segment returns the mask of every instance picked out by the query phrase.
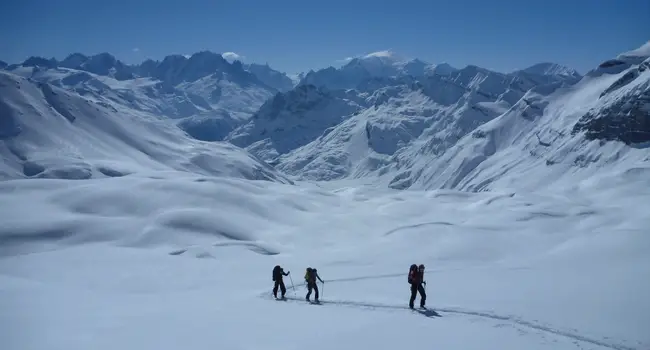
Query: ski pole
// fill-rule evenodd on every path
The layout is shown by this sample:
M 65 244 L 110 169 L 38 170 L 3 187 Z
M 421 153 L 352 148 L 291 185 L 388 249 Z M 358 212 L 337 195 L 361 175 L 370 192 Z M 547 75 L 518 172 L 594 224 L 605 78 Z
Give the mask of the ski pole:
M 324 286 L 325 284 L 323 280 L 322 284 L 321 297 L 324 295 Z
M 293 281 L 291 275 L 289 274 L 290 279 L 292 286 L 292 288 L 294 292 L 294 296 L 296 296 L 296 293 Z

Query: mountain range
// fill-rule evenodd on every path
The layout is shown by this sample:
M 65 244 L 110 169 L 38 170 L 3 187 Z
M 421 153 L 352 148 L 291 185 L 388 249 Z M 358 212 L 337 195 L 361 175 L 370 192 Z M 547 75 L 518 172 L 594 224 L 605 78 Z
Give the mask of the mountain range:
M 553 182 L 595 176 L 602 168 L 615 169 L 623 164 L 631 169 L 648 160 L 650 88 L 650 44 L 602 63 L 583 76 L 571 68 L 549 62 L 508 73 L 496 72 L 473 65 L 457 68 L 445 63 L 431 64 L 418 59 L 406 59 L 389 50 L 353 58 L 339 68 L 329 67 L 291 77 L 267 65 L 224 60 L 223 55 L 203 50 L 190 56 L 170 55 L 160 61 L 148 60 L 136 65 L 125 64 L 108 53 L 89 55 L 74 53 L 61 60 L 31 57 L 19 64 L 2 64 L 0 140 L 4 161 L 2 177 L 89 177 L 138 172 L 143 160 L 175 170 L 220 174 L 231 153 L 246 157 L 247 177 L 291 182 L 297 180 L 318 181 L 360 178 L 394 188 L 451 188 L 475 191 L 511 186 L 538 187 Z M 185 152 L 189 152 L 186 164 L 177 164 L 164 152 Z M 116 162 L 120 164 L 115 170 L 96 171 Z M 118 157 L 110 148 L 120 149 Z
M 404 58 L 389 50 L 350 59 L 346 64 L 289 76 L 265 65 L 225 60 L 221 54 L 205 52 L 128 65 L 108 54 L 67 56 L 63 61 L 35 57 L 0 69 L 0 316 L 2 349 L 284 349 L 308 343 L 311 350 L 422 348 L 461 349 L 650 349 L 650 299 L 650 240 L 647 207 L 650 196 L 650 43 L 611 58 L 583 74 L 555 63 L 541 63 L 515 72 L 497 72 L 474 65 L 459 67 Z M 318 268 L 318 290 L 306 289 L 302 275 Z M 283 285 L 274 273 L 279 299 L 273 298 L 272 271 L 277 264 L 284 268 Z M 419 268 L 422 285 L 407 286 L 410 265 Z M 409 292 L 419 290 L 416 305 Z

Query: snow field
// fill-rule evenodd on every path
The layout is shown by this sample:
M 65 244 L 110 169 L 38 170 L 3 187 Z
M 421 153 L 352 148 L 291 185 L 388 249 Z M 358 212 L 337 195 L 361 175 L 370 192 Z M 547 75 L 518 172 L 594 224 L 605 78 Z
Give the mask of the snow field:
M 195 176 L 182 173 L 163 173 L 156 177 L 140 175 L 78 181 L 46 179 L 5 181 L 0 184 L 0 254 L 0 306 L 3 310 L 1 337 L 9 349 L 151 348 L 172 349 L 180 347 L 263 348 L 299 348 L 311 343 L 314 349 L 413 346 L 483 348 L 572 349 L 582 346 L 595 349 L 644 349 L 650 342 L 647 332 L 650 285 L 644 277 L 650 273 L 648 219 L 635 211 L 647 193 L 626 196 L 546 193 L 466 193 L 448 190 L 426 191 L 401 191 L 358 186 L 321 188 L 304 182 L 294 186 L 266 182 Z M 285 278 L 289 296 L 294 297 L 293 280 L 298 300 L 307 293 L 301 279 L 307 266 L 317 267 L 325 283 L 322 305 L 310 305 L 302 301 L 275 301 L 269 298 L 272 289 L 271 270 L 278 263 L 293 273 Z M 409 294 L 406 272 L 410 263 L 425 263 L 429 305 L 442 317 L 414 314 L 406 310 Z

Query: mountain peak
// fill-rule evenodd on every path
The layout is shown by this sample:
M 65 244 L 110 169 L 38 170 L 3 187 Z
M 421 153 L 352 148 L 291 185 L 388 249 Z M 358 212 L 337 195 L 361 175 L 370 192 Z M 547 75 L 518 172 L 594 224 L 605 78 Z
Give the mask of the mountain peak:
M 31 56 L 22 63 L 23 66 L 28 67 L 33 67 L 38 66 L 46 68 L 54 68 L 57 66 L 58 62 L 54 58 L 48 59 L 38 56 Z
M 531 74 L 542 75 L 546 76 L 547 75 L 560 76 L 579 77 L 580 75 L 577 71 L 573 69 L 556 63 L 548 62 L 542 62 L 529 67 L 522 70 L 523 72 Z
M 280 91 L 287 91 L 293 88 L 295 84 L 292 79 L 287 76 L 286 74 L 275 70 L 270 67 L 268 63 L 264 64 L 265 65 L 252 63 L 244 66 L 250 72 L 257 76 L 257 78 L 267 85 L 272 87 Z
M 383 51 L 378 51 L 367 54 L 366 55 L 353 58 L 348 64 L 358 65 L 359 64 L 363 65 L 368 64 L 378 64 L 393 65 L 399 63 L 405 63 L 411 61 L 406 57 L 395 52 L 391 50 L 381 50 Z
M 107 52 L 101 52 L 103 53 L 99 53 L 90 57 L 92 60 L 92 58 L 104 60 L 109 61 L 116 61 L 116 57 L 111 54 Z
M 205 50 L 204 51 L 200 51 L 195 53 L 191 55 L 189 59 L 190 61 L 213 62 L 223 64 L 228 63 L 228 61 L 220 54 L 215 53 L 211 51 Z
M 443 63 L 428 65 L 426 68 L 426 72 L 429 74 L 439 75 L 443 75 L 447 76 L 459 70 L 458 69 L 445 62 L 441 62 Z

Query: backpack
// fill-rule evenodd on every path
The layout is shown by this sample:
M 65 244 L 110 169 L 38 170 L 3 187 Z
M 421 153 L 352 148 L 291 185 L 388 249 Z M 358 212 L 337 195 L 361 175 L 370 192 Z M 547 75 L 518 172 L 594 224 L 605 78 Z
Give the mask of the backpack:
M 413 283 L 413 277 L 414 275 L 417 271 L 417 266 L 416 264 L 412 264 L 409 269 L 408 278 L 408 283 L 411 284 Z
M 312 270 L 311 268 L 307 268 L 306 271 L 304 278 L 307 283 L 310 282 L 311 278 Z
M 272 275 L 273 281 L 276 281 L 276 278 L 280 272 L 281 267 L 278 265 L 276 265 L 273 270 L 273 274 Z

